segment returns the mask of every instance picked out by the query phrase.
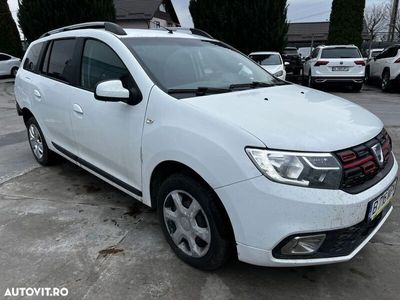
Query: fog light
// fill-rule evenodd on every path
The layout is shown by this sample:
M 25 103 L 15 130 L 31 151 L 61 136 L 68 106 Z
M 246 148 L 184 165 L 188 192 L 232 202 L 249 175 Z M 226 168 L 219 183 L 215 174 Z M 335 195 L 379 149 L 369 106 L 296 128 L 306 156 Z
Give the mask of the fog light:
M 288 242 L 281 250 L 281 254 L 286 255 L 309 255 L 315 253 L 320 247 L 324 241 L 326 236 L 325 234 L 319 234 L 317 235 L 301 236 L 295 237 Z

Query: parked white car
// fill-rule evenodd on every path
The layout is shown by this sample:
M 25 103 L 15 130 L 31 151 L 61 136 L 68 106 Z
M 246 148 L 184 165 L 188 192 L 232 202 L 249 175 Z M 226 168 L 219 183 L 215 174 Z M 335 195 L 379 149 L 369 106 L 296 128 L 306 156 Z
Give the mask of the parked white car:
M 285 80 L 286 76 L 285 65 L 279 52 L 270 52 L 266 51 L 268 52 L 254 52 L 249 55 L 249 57 L 259 64 L 266 70 L 271 74 L 280 79 Z
M 378 48 L 376 49 L 372 49 L 369 51 L 368 58 L 367 57 L 368 62 L 372 60 L 377 56 L 383 52 L 384 50 L 384 48 Z
M 298 52 L 301 57 L 303 64 L 308 56 L 309 57 L 314 49 L 313 47 L 301 47 L 297 50 Z
M 386 48 L 382 53 L 378 55 L 372 60 L 369 63 L 366 70 L 366 81 L 370 82 L 378 79 L 381 84 L 382 91 L 388 91 L 395 86 L 400 87 L 400 44 Z
M 304 78 L 309 87 L 312 87 L 319 84 L 334 83 L 338 84 L 351 85 L 354 91 L 360 91 L 363 85 L 365 74 L 365 66 L 366 64 L 358 48 L 352 45 L 336 45 L 334 46 L 320 46 L 314 49 L 310 57 L 306 59 L 304 66 Z
M 6 76 L 10 75 L 15 77 L 18 71 L 21 61 L 20 59 L 4 53 L 0 53 L 0 76 Z
M 178 257 L 194 267 L 211 270 L 220 267 L 234 253 L 241 261 L 262 266 L 304 266 L 349 261 L 367 244 L 391 214 L 398 166 L 393 154 L 391 139 L 378 118 L 359 106 L 338 97 L 277 79 L 239 52 L 199 31 L 123 29 L 113 23 L 91 23 L 77 25 L 50 32 L 31 44 L 23 60 L 23 68 L 18 72 L 15 85 L 17 108 L 26 125 L 31 149 L 36 160 L 43 165 L 52 164 L 55 154 L 60 155 L 156 210 L 167 241 Z

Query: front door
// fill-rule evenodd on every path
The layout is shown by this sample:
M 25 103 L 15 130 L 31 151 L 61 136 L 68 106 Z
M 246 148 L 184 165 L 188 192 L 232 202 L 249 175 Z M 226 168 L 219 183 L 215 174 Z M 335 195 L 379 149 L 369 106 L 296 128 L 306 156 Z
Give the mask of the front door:
M 97 83 L 107 80 L 120 79 L 125 82 L 134 80 L 130 73 L 116 52 L 104 43 L 93 39 L 87 39 L 84 44 L 83 55 L 80 70 L 80 82 L 72 95 L 72 122 L 79 150 L 78 156 L 81 160 L 81 164 L 120 186 L 139 197 L 141 196 L 141 140 L 146 108 L 146 100 L 134 106 L 121 102 L 107 102 L 95 100 L 94 93 Z M 147 99 L 148 95 L 143 95 L 143 99 Z

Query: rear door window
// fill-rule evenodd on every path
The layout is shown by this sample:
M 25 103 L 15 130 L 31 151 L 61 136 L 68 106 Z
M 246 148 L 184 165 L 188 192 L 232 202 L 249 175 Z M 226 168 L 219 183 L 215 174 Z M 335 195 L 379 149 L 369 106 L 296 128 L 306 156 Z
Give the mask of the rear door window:
M 7 55 L 3 54 L 0 54 L 0 61 L 6 61 L 10 59 L 11 57 Z
M 72 80 L 73 71 L 72 60 L 75 48 L 76 39 L 66 39 L 62 40 L 54 40 L 51 49 L 50 57 L 48 59 L 48 66 L 47 71 L 45 64 L 43 72 L 49 76 L 58 80 L 68 83 L 70 83 Z
M 23 64 L 23 69 L 33 72 L 37 72 L 37 69 L 41 52 L 43 47 L 43 43 L 39 43 L 34 45 L 29 49 Z
M 349 48 L 344 47 L 340 48 L 331 48 L 323 49 L 322 51 L 321 58 L 323 58 L 330 59 L 328 58 L 335 59 L 356 58 L 361 58 L 361 54 L 357 48 Z

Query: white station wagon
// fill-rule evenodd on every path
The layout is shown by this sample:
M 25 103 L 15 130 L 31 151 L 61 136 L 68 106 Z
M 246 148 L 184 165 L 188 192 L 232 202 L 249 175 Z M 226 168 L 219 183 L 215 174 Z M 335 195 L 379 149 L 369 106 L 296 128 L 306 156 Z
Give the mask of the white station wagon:
M 241 261 L 262 266 L 303 266 L 347 261 L 356 255 L 380 228 L 393 210 L 392 204 L 398 167 L 392 151 L 391 139 L 378 118 L 361 107 L 338 97 L 279 80 L 243 54 L 200 31 L 179 29 L 143 30 L 124 29 L 112 23 L 89 23 L 64 28 L 48 33 L 30 45 L 16 78 L 15 89 L 18 110 L 26 124 L 31 148 L 36 159 L 42 165 L 51 165 L 56 154 L 69 160 L 158 211 L 161 227 L 170 246 L 181 259 L 194 267 L 211 270 L 221 266 L 232 256 L 237 256 Z

